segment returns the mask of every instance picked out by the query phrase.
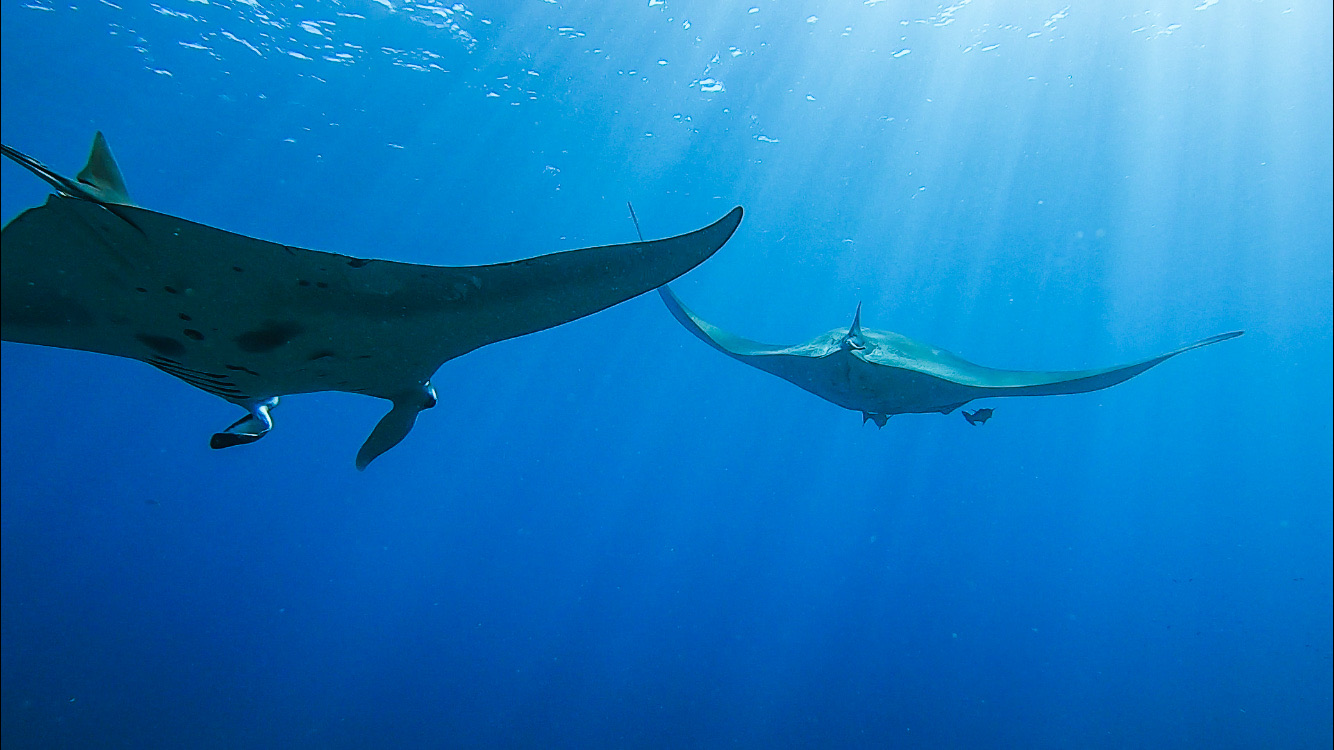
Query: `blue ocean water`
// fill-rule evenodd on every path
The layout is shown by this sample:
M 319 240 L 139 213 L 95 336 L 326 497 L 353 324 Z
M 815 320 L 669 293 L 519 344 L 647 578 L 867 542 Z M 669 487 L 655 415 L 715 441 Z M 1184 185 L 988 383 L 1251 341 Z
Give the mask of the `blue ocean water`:
M 433 380 L 441 398 L 406 441 L 359 474 L 352 459 L 385 405 L 341 392 L 285 398 L 272 434 L 256 445 L 211 452 L 207 436 L 239 417 L 236 408 L 136 361 L 8 343 L 3 348 L 0 698 L 4 748 L 736 748 L 1323 748 L 1331 746 L 1331 226 L 1331 6 L 1321 1 L 1188 0 L 1131 3 L 710 0 L 281 3 L 258 0 L 2 0 L 0 91 L 4 142 L 70 175 L 83 165 L 94 131 L 105 131 L 137 204 L 254 237 L 345 254 L 452 266 L 634 240 L 627 200 L 651 238 L 689 231 L 745 205 L 738 235 L 672 288 L 703 317 L 749 338 L 791 344 L 861 319 L 999 368 L 1072 369 L 1130 362 L 1224 330 L 1246 329 L 1245 337 L 1184 355 L 1111 390 L 1064 397 L 978 401 L 997 412 L 981 429 L 952 414 L 895 416 L 885 429 L 701 345 L 650 294 L 553 330 L 490 346 L 444 365 Z M 4 222 L 46 199 L 46 184 L 6 160 L 0 209 Z

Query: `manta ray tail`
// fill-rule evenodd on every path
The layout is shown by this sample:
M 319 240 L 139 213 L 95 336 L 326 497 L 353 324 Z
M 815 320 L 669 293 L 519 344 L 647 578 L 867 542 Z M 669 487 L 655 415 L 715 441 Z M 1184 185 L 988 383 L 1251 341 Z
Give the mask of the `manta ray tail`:
M 143 229 L 119 206 L 132 205 L 121 172 L 112 155 L 104 135 L 100 131 L 96 133 L 88 162 L 74 180 L 64 177 L 35 159 L 0 143 L 0 153 L 19 164 L 54 187 L 60 194 L 100 205 L 143 235 Z
M 112 155 L 104 135 L 100 131 L 96 133 L 87 164 L 78 174 L 76 180 L 70 180 L 46 166 L 39 161 L 8 146 L 0 146 L 0 152 L 44 180 L 62 194 L 105 205 L 109 203 L 131 205 L 121 172 Z

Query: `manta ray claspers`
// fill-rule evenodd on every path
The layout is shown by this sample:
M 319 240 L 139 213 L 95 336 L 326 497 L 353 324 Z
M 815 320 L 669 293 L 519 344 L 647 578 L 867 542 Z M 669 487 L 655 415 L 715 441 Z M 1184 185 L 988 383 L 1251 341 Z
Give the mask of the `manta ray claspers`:
M 7 341 L 97 352 L 143 361 L 205 391 L 247 409 L 247 415 L 211 439 L 215 449 L 256 441 L 272 428 L 270 411 L 282 395 L 341 390 L 388 399 L 393 405 L 362 446 L 355 461 L 359 470 L 407 436 L 419 412 L 437 403 L 430 378 L 443 363 L 486 345 L 538 331 L 584 317 L 663 285 L 705 261 L 731 237 L 743 215 L 739 206 L 711 226 L 673 238 L 560 252 L 507 263 L 466 267 L 431 266 L 360 258 L 291 247 L 243 236 L 134 206 L 104 137 L 98 132 L 87 165 L 72 181 L 6 145 L 0 151 L 57 189 L 44 205 L 23 212 L 0 231 L 0 337 Z
M 950 413 L 977 398 L 1074 394 L 1103 389 L 1121 383 L 1180 353 L 1243 335 L 1241 330 L 1220 334 L 1160 355 L 1129 364 L 1084 371 L 1020 371 L 996 369 L 973 364 L 949 352 L 892 332 L 863 329 L 860 324 L 860 304 L 849 329 L 835 329 L 804 344 L 780 346 L 759 343 L 729 333 L 707 322 L 686 307 L 666 285 L 658 291 L 671 313 L 686 329 L 712 347 L 744 363 L 784 379 L 843 408 L 861 412 L 864 420 L 883 427 L 892 415 L 911 413 Z M 993 410 L 982 409 L 964 417 L 972 424 L 986 423 Z

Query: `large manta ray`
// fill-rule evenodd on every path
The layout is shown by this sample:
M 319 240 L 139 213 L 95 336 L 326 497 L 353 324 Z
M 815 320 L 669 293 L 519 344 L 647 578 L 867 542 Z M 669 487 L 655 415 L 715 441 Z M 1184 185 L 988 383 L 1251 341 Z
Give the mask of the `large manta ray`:
M 705 261 L 731 237 L 742 217 L 740 206 L 707 228 L 669 239 L 582 249 L 487 266 L 446 267 L 364 259 L 291 247 L 246 237 L 131 205 L 121 174 L 101 133 L 97 133 L 87 165 L 73 181 L 5 145 L 0 150 L 57 189 L 44 205 L 26 210 L 0 232 L 0 330 L 3 340 L 103 353 L 143 361 L 250 412 L 210 441 L 215 449 L 256 441 L 272 428 L 270 412 L 282 395 L 341 390 L 388 399 L 393 405 L 362 446 L 355 461 L 359 470 L 407 436 L 420 411 L 437 403 L 429 379 L 443 363 L 488 344 L 547 329 L 599 311 L 663 285 Z
M 1104 389 L 1122 382 L 1180 353 L 1242 335 L 1242 330 L 1220 334 L 1163 354 L 1126 365 L 1086 371 L 1019 371 L 995 369 L 973 364 L 953 354 L 892 332 L 861 329 L 859 304 L 850 329 L 835 329 L 804 344 L 781 346 L 763 344 L 734 335 L 706 322 L 684 306 L 666 285 L 658 291 L 672 314 L 686 329 L 712 347 L 744 363 L 784 379 L 843 408 L 862 412 L 864 423 L 869 420 L 882 428 L 890 416 L 907 413 L 949 413 L 978 397 L 1035 396 L 1081 393 Z M 973 413 L 970 423 L 984 422 L 992 410 L 983 410 L 986 414 Z

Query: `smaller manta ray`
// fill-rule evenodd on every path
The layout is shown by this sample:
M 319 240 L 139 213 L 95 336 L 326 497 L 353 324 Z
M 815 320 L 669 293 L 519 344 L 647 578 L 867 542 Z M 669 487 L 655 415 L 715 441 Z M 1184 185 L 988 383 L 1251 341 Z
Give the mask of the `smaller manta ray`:
M 961 413 L 964 418 L 970 425 L 977 426 L 984 424 L 993 416 L 994 410 L 990 408 L 979 408 L 972 412 L 963 411 Z
M 895 333 L 861 329 L 859 304 L 850 330 L 836 329 L 803 344 L 780 346 L 764 344 L 733 335 L 707 322 L 685 307 L 666 285 L 658 291 L 672 314 L 686 329 L 712 347 L 744 363 L 784 379 L 843 408 L 861 412 L 864 420 L 883 427 L 891 416 L 908 413 L 950 413 L 974 399 L 990 397 L 1056 395 L 1089 392 L 1114 386 L 1182 352 L 1241 336 L 1243 331 L 1226 332 L 1139 362 L 1107 368 L 1081 371 L 1019 371 L 995 369 L 974 364 L 945 351 Z M 993 411 L 985 408 L 964 416 L 972 425 L 987 421 Z
M 211 439 L 211 447 L 224 448 L 254 442 L 269 432 L 280 395 L 340 390 L 387 399 L 393 406 L 365 441 L 355 460 L 359 470 L 403 440 L 421 412 L 438 402 L 430 378 L 443 363 L 486 345 L 535 332 L 587 316 L 663 285 L 705 261 L 731 237 L 742 217 L 740 206 L 707 228 L 668 239 L 572 250 L 495 265 L 448 267 L 365 259 L 292 247 L 247 237 L 132 205 L 121 173 L 101 133 L 97 133 L 87 165 L 71 180 L 6 145 L 0 151 L 56 189 L 43 206 L 28 209 L 3 228 L 0 264 L 0 337 L 5 341 L 95 352 L 142 361 L 246 410 L 247 414 Z

